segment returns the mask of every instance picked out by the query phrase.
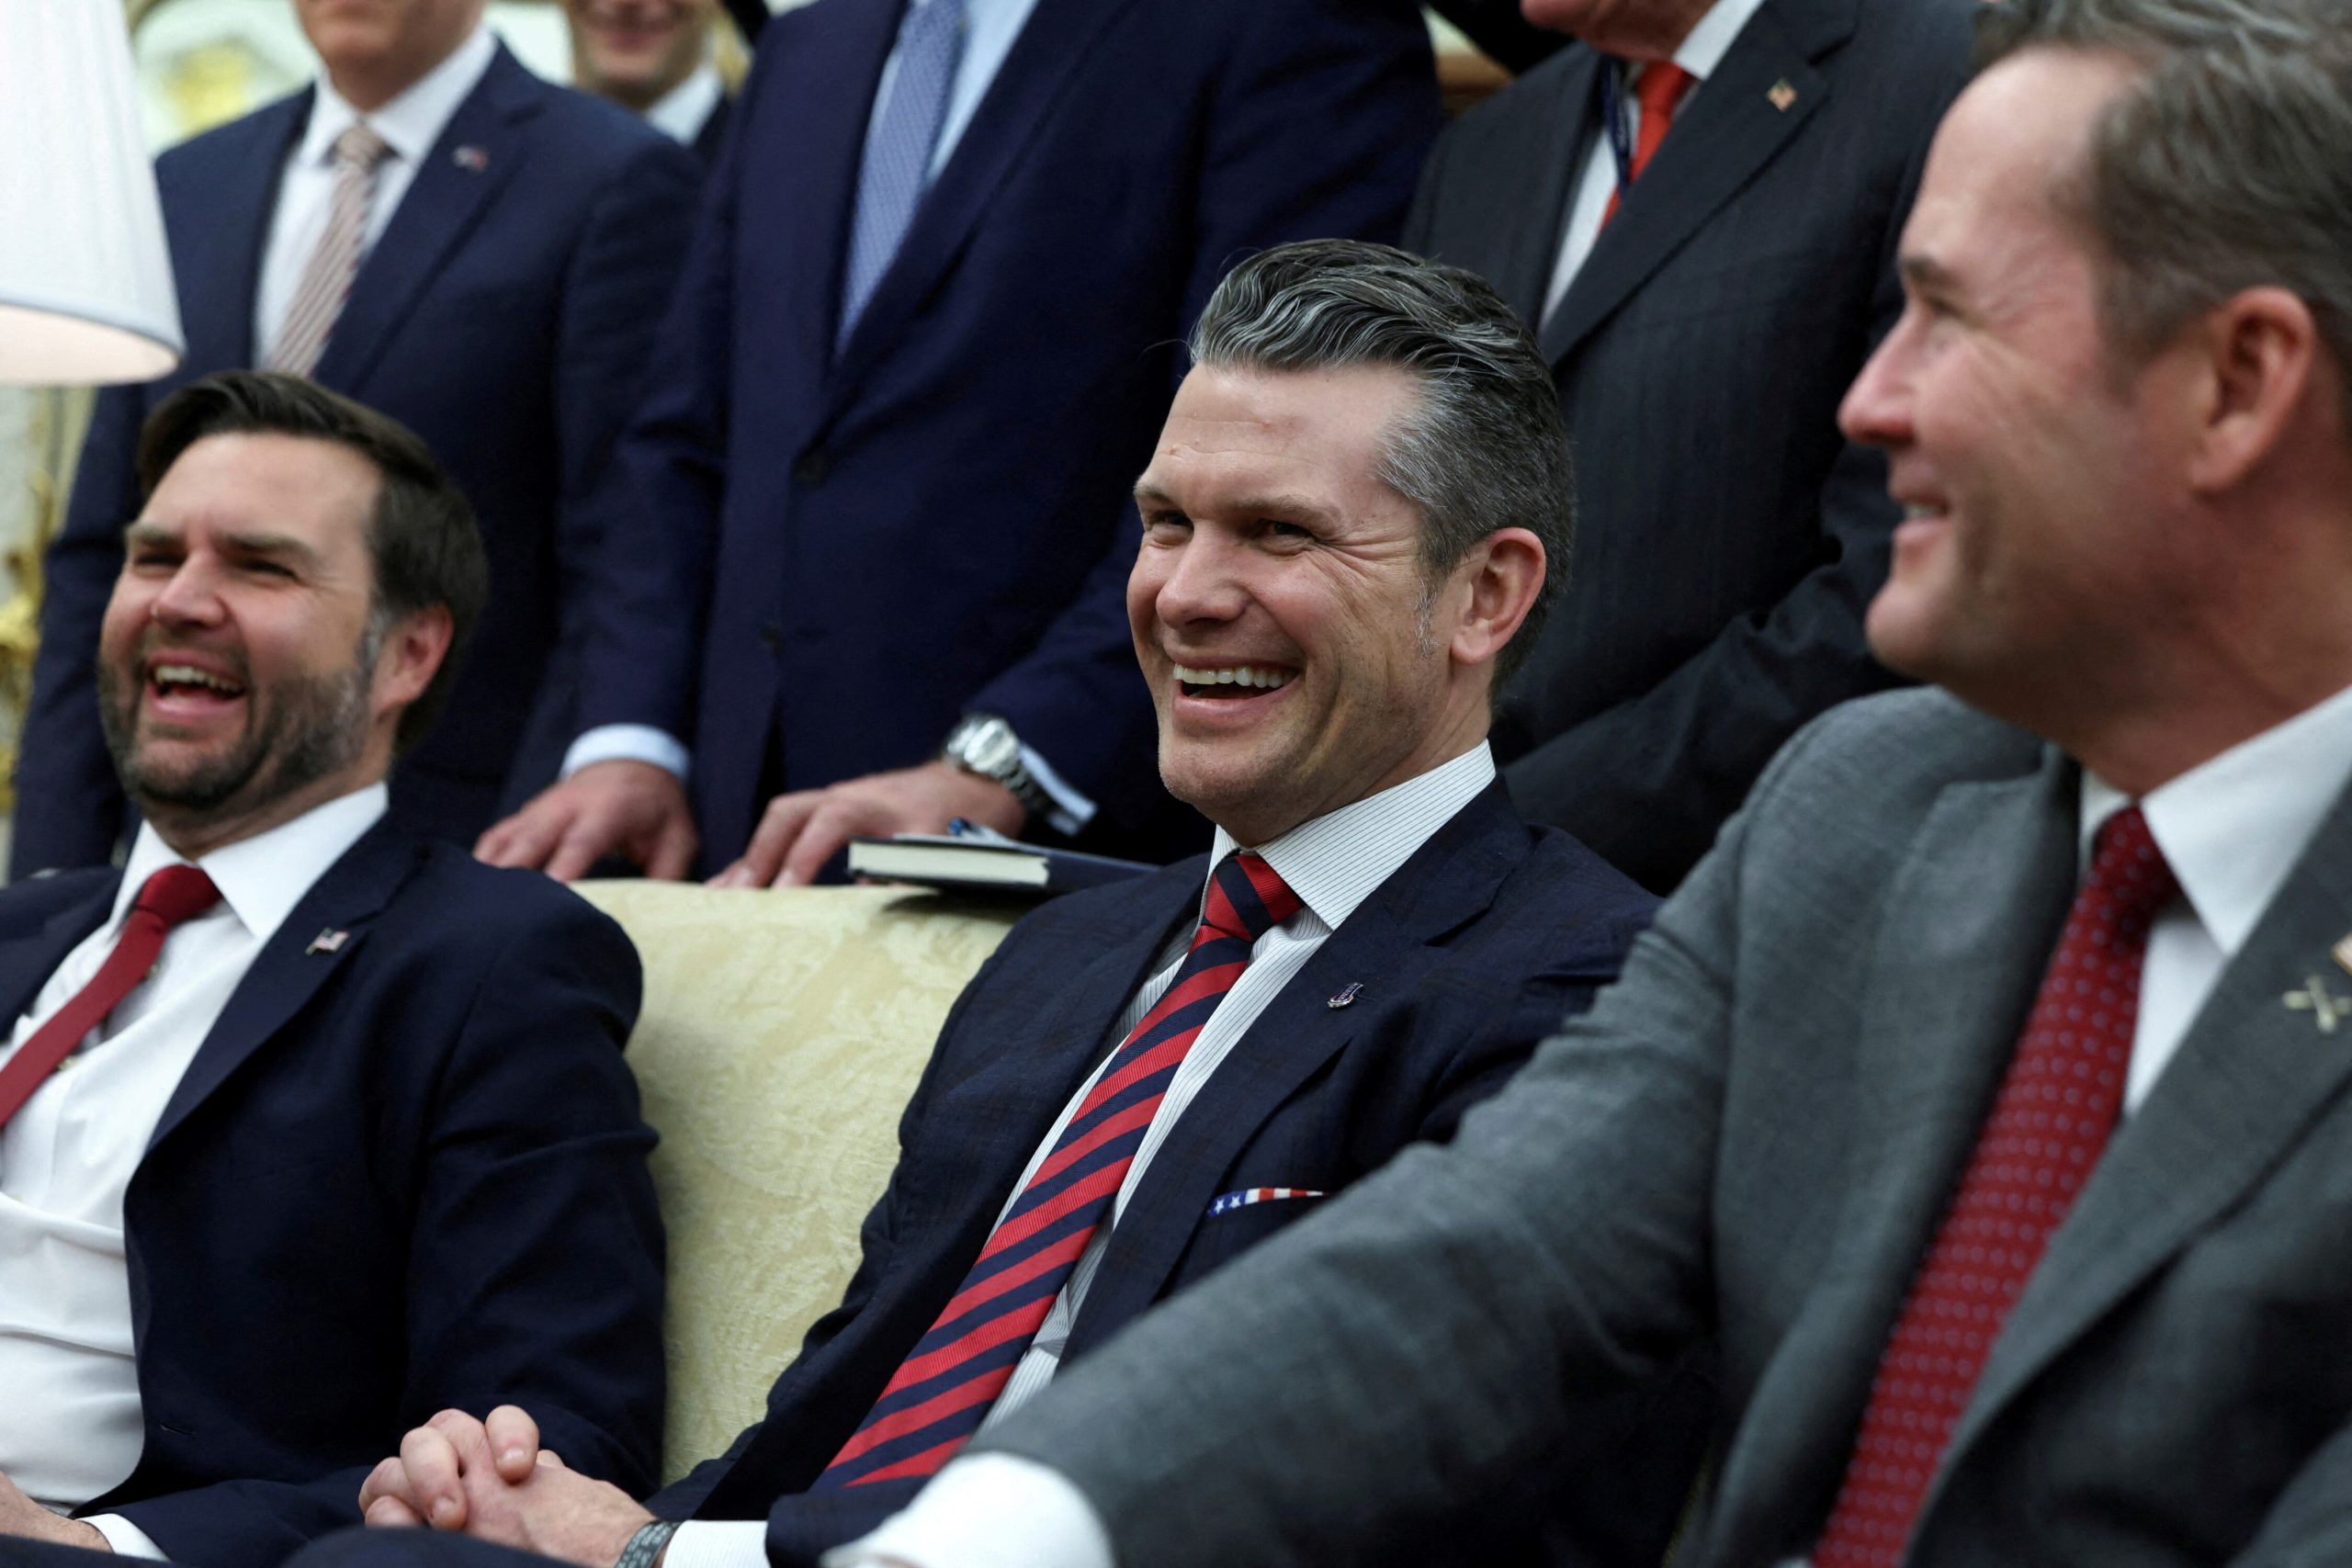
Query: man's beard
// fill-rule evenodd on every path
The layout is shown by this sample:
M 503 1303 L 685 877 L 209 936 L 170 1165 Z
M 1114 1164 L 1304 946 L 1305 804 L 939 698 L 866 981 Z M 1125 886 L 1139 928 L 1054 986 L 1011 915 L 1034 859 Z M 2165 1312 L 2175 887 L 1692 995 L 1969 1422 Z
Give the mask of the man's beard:
M 204 816 L 232 808 L 240 814 L 266 807 L 355 761 L 367 746 L 371 680 L 385 632 L 372 614 L 351 663 L 342 671 L 280 679 L 270 690 L 265 714 L 261 692 L 240 669 L 249 710 L 246 731 L 227 750 L 175 767 L 147 763 L 138 755 L 137 706 L 145 688 L 143 650 L 127 673 L 101 657 L 97 671 L 102 729 L 118 776 L 130 800 L 148 816 L 159 807 L 176 814 Z

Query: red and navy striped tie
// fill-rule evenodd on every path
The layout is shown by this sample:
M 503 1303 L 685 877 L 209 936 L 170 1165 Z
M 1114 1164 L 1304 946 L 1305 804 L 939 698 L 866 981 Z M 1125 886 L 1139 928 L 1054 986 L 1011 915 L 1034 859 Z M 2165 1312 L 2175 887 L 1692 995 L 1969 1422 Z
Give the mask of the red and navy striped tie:
M 1166 993 L 1123 1042 L 989 1240 L 959 1288 L 813 1487 L 824 1489 L 934 1473 L 968 1439 L 1009 1380 L 1098 1226 L 1104 1221 L 1164 1095 L 1194 1040 L 1247 966 L 1255 940 L 1301 908 L 1302 902 L 1261 858 L 1235 852 L 1216 865 L 1188 953 Z

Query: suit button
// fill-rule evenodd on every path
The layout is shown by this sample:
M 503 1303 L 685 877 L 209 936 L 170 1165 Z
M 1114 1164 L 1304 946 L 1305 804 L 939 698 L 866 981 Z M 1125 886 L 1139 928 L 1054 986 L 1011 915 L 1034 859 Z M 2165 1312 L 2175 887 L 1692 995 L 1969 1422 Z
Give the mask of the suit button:
M 812 445 L 800 455 L 794 467 L 794 476 L 803 485 L 815 486 L 822 484 L 832 471 L 832 458 L 823 445 Z
M 759 635 L 761 642 L 770 655 L 775 656 L 780 653 L 782 638 L 782 627 L 778 621 L 771 619 L 763 623 L 760 628 Z

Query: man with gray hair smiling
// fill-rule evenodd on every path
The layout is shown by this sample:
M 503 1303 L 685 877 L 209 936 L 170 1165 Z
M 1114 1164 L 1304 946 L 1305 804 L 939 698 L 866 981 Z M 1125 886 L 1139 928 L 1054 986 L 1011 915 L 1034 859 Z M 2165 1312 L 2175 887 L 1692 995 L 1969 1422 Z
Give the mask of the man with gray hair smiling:
M 1530 1045 L 1610 980 L 1654 901 L 1570 838 L 1521 821 L 1499 784 L 1484 739 L 1498 672 L 1525 647 L 1568 553 L 1567 454 L 1549 377 L 1523 327 L 1476 276 L 1375 245 L 1330 240 L 1281 247 L 1241 264 L 1210 298 L 1191 342 L 1193 362 L 1136 491 L 1145 527 L 1126 594 L 1135 647 L 1158 710 L 1159 768 L 1170 789 L 1218 824 L 1214 852 L 1140 880 L 1050 902 L 1014 931 L 956 1005 L 902 1122 L 900 1163 L 865 1229 L 862 1268 L 773 1389 L 765 1420 L 647 1506 L 537 1460 L 538 1433 L 525 1411 L 441 1415 L 379 1469 L 361 1497 L 371 1524 L 430 1522 L 594 1568 L 803 1562 L 874 1526 L 987 1425 L 1017 1408 L 1154 1302 L 1182 1292 L 1416 1141 L 1437 1138 L 1519 1068 Z M 1696 1457 L 1696 1422 L 1665 1427 L 1625 1484 L 1609 1465 L 1637 1413 L 1631 1402 L 1577 1451 L 1596 1480 L 1572 1507 L 1503 1494 L 1464 1559 L 1486 1562 L 1557 1530 L 1585 1560 L 1656 1562 Z M 358 1562 L 499 1561 L 483 1543 L 408 1532 L 335 1542 L 324 1560 Z
M 1791 744 L 1604 995 L 1441 1149 L 1414 1149 L 1301 1225 L 1139 1324 L 976 1443 L 910 1511 L 857 1550 L 919 1565 L 1351 1562 L 1390 1540 L 1456 1528 L 1466 1500 L 1545 1464 L 1595 1398 L 1699 1343 L 1720 1350 L 1721 1400 L 1708 1486 L 1677 1548 L 1682 1565 L 2286 1565 L 2352 1562 L 2352 6 L 2344 0 L 2012 0 L 1983 14 L 1979 72 L 1939 129 L 1900 252 L 1907 309 L 1845 400 L 1846 432 L 1887 451 L 1905 519 L 1867 629 L 1883 660 L 1941 688 L 1872 698 L 1830 713 Z

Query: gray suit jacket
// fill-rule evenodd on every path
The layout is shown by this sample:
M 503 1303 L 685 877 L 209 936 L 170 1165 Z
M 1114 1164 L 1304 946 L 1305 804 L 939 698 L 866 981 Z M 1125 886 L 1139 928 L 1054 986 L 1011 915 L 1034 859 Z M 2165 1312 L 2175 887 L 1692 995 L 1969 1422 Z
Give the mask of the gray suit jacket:
M 1809 1548 L 1838 1487 L 1881 1349 L 2012 1049 L 2075 883 L 2076 769 L 2037 740 L 1931 693 L 1900 693 L 1838 709 L 1793 742 L 1607 992 L 1444 1149 L 1413 1150 L 1318 1215 L 1132 1328 L 989 1438 L 1073 1476 L 1109 1520 L 1124 1564 L 1345 1562 L 1367 1543 L 1475 1505 L 1574 1431 L 1585 1398 L 1639 1381 L 1693 1342 L 1717 1348 L 1724 1388 L 1710 1491 L 1677 1561 L 1722 1566 L 1771 1563 Z M 2352 992 L 2329 949 L 2352 923 L 2352 800 L 2336 806 L 2143 1105 L 2121 1125 L 1997 1342 L 1925 1506 L 1911 1562 L 1934 1568 L 2352 1562 L 2352 1028 L 2328 1032 L 2282 998 L 2312 982 Z
M 1886 493 L 1883 459 L 1840 438 L 1835 412 L 1863 361 L 1902 308 L 1893 257 L 1933 128 L 1965 74 L 1972 0 L 1766 0 L 1674 127 L 1540 333 L 1575 446 L 1579 515 L 1574 574 L 1532 656 L 1508 690 L 1495 735 L 1516 802 L 1531 818 L 1567 827 L 1640 882 L 1664 893 L 1688 874 L 1780 745 L 1827 706 L 1889 683 L 1861 638 L 1861 611 L 1883 578 L 1897 509 Z M 1601 57 L 1580 44 L 1567 49 L 1452 126 L 1427 163 L 1406 244 L 1484 275 L 1531 325 L 1539 321 L 1573 191 L 1599 131 Z

